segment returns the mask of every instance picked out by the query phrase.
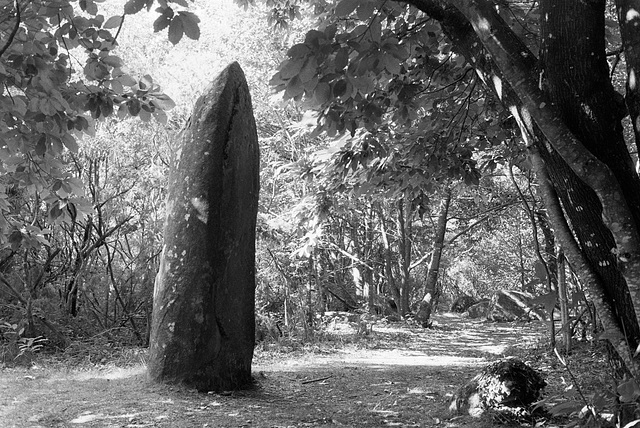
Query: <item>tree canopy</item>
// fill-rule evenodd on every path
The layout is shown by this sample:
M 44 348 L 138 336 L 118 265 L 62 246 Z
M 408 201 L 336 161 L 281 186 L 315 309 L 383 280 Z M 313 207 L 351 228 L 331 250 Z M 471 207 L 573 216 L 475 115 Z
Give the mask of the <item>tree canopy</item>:
M 112 117 L 122 119 L 133 115 L 146 122 L 153 118 L 163 124 L 167 121 L 166 111 L 175 105 L 148 74 L 136 79 L 124 71 L 122 60 L 114 52 L 118 45 L 118 36 L 127 16 L 138 12 L 144 7 L 150 8 L 153 2 L 128 1 L 122 14 L 108 17 L 101 14 L 96 1 L 84 0 L 77 5 L 70 1 L 24 2 L 7 0 L 0 3 L 0 136 L 3 143 L 0 155 L 2 163 L 0 242 L 10 243 L 16 248 L 31 235 L 40 236 L 44 233 L 34 224 L 25 229 L 25 220 L 14 214 L 7 198 L 11 191 L 26 192 L 29 196 L 37 195 L 48 207 L 49 221 L 73 219 L 80 214 L 88 214 L 91 209 L 82 198 L 84 194 L 80 180 L 64 168 L 63 161 L 78 151 L 77 138 L 94 134 L 96 121 Z M 176 44 L 184 34 L 192 38 L 199 37 L 198 18 L 189 11 L 175 11 L 171 6 L 188 6 L 185 1 L 168 3 L 161 0 L 157 11 L 161 14 L 153 28 L 158 31 L 168 26 L 169 39 Z

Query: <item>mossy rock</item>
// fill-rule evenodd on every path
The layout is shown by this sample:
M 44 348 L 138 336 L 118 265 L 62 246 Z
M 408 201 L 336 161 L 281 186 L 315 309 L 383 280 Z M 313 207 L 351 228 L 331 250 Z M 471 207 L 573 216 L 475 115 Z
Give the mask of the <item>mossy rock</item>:
M 472 416 L 479 416 L 489 409 L 506 409 L 510 411 L 514 409 L 528 410 L 533 403 L 539 400 L 542 391 L 547 384 L 540 373 L 523 362 L 515 358 L 508 358 L 496 361 L 488 365 L 469 382 L 460 388 L 452 399 L 449 409 L 452 413 L 461 414 L 467 413 Z

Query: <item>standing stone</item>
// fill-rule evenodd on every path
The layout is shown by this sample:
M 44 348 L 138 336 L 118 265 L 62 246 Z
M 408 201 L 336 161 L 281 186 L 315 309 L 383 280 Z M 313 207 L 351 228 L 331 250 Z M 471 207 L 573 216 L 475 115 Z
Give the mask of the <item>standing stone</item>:
M 169 383 L 182 383 L 202 391 L 215 391 L 241 388 L 251 383 L 251 365 L 254 347 L 255 249 L 255 233 L 259 186 L 259 152 L 256 128 L 249 91 L 242 69 L 234 62 L 222 71 L 197 101 L 191 118 L 181 136 L 176 166 L 170 175 L 163 249 L 159 271 L 156 277 L 148 368 L 151 380 Z

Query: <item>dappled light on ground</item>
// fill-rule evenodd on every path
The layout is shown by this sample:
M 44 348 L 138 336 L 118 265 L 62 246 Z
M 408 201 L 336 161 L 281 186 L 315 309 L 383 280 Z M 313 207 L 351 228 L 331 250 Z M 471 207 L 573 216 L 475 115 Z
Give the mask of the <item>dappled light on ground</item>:
M 142 364 L 125 367 L 96 366 L 92 369 L 54 370 L 43 368 L 4 370 L 0 380 L 0 420 L 6 421 L 2 427 L 237 427 L 313 427 L 317 426 L 364 427 L 398 426 L 409 427 L 483 427 L 477 421 L 452 417 L 446 409 L 450 395 L 486 363 L 500 356 L 502 351 L 533 343 L 545 334 L 543 324 L 495 324 L 478 322 L 459 317 L 437 316 L 433 329 L 422 329 L 402 324 L 374 324 L 372 332 L 366 336 L 317 343 L 312 351 L 284 351 L 272 343 L 270 352 L 258 347 L 253 370 L 257 385 L 253 390 L 218 394 L 201 394 L 181 388 L 148 383 Z

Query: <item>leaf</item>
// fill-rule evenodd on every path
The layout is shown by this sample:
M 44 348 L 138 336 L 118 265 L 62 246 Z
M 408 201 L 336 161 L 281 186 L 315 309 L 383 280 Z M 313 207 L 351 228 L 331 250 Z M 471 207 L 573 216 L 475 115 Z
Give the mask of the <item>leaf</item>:
M 158 32 L 164 29 L 169 26 L 174 15 L 173 9 L 169 8 L 166 8 L 159 17 L 155 20 L 153 24 L 154 32 Z
M 108 29 L 117 28 L 122 24 L 124 17 L 125 16 L 112 16 L 104 23 L 103 28 Z
M 163 110 L 159 109 L 155 109 L 152 114 L 153 116 L 156 120 L 157 121 L 163 125 L 167 123 L 167 117 L 166 113 Z
M 316 86 L 314 95 L 319 104 L 323 104 L 329 101 L 331 97 L 331 88 L 329 84 L 325 82 L 321 82 Z
M 128 101 L 127 101 L 126 105 L 127 105 L 129 113 L 132 116 L 137 116 L 141 110 L 141 106 L 140 102 L 136 99 L 132 99 Z
M 52 222 L 59 218 L 63 213 L 59 206 L 59 205 L 56 201 L 56 203 L 52 205 L 51 209 L 49 211 L 49 218 Z
M 384 66 L 389 73 L 394 74 L 399 74 L 401 70 L 401 66 L 398 60 L 393 56 L 389 54 L 386 54 L 383 56 Z
M 97 6 L 93 0 L 81 0 L 79 3 L 81 9 L 91 15 L 96 15 L 98 11 L 98 10 Z
M 365 21 L 371 18 L 375 9 L 375 4 L 371 1 L 364 1 L 357 7 L 357 11 L 356 13 L 359 20 Z
M 122 65 L 122 61 L 119 57 L 111 55 L 109 55 L 102 59 L 102 62 L 112 67 L 116 68 L 121 66 Z
M 76 153 L 78 152 L 78 145 L 75 139 L 72 135 L 67 133 L 62 136 L 62 141 L 63 143 L 71 152 Z
M 336 17 L 345 17 L 351 14 L 355 10 L 359 3 L 359 0 L 341 0 L 336 7 L 335 12 Z
M 284 95 L 286 99 L 291 99 L 296 97 L 302 94 L 304 90 L 304 87 L 298 76 L 294 76 L 289 82 L 286 87 Z
M 173 18 L 169 27 L 169 31 L 168 36 L 170 42 L 175 46 L 181 40 L 184 33 L 183 21 L 181 16 L 179 15 Z
M 137 82 L 134 78 L 127 74 L 124 74 L 119 76 L 113 80 L 117 80 L 121 85 L 130 87 L 135 85 Z
M 546 283 L 547 279 L 547 270 L 540 260 L 536 260 L 535 264 L 534 265 L 535 272 L 535 276 L 539 279 L 541 283 Z
M 108 98 L 104 98 L 106 99 L 102 99 L 99 105 L 101 116 L 106 117 L 110 116 L 113 112 L 113 101 Z
M 304 58 L 299 58 L 295 59 L 291 59 L 287 60 L 283 63 L 279 73 L 281 78 L 286 80 L 291 78 L 299 74 L 301 70 L 305 63 Z
M 121 105 L 118 111 L 117 115 L 118 119 L 124 119 L 126 116 L 129 110 L 128 105 Z
M 311 81 L 316 75 L 317 71 L 317 61 L 315 57 L 310 57 L 306 62 L 304 66 L 299 74 L 300 81 L 304 83 Z
M 124 7 L 124 14 L 135 14 L 140 12 L 146 5 L 149 9 L 154 0 L 129 0 Z
M 148 111 L 144 109 L 141 109 L 139 112 L 139 118 L 144 122 L 149 122 L 149 121 L 151 118 L 151 113 Z
M 75 177 L 69 177 L 66 181 L 69 187 L 70 191 L 74 194 L 79 196 L 84 195 L 84 183 L 79 178 Z
M 23 237 L 22 233 L 18 230 L 15 230 L 9 235 L 8 240 L 14 250 L 18 248 L 19 248 L 20 245 L 22 241 Z
M 287 55 L 291 58 L 299 58 L 304 57 L 309 53 L 310 49 L 307 45 L 303 43 L 299 43 L 299 44 L 294 45 L 287 51 Z
M 153 85 L 153 77 L 148 74 L 147 74 L 140 78 L 140 79 L 138 83 L 139 88 L 145 92 L 151 89 Z
M 333 90 L 333 94 L 336 98 L 340 97 L 346 93 L 347 87 L 347 82 L 344 80 L 338 80 L 334 85 Z
M 153 101 L 154 104 L 159 107 L 163 110 L 169 110 L 175 107 L 175 103 L 168 95 L 164 94 L 158 94 L 160 95 L 156 95 L 154 100 Z
M 110 86 L 113 91 L 117 94 L 123 94 L 124 90 L 124 88 L 122 84 L 117 80 L 111 80 L 109 83 Z
M 200 36 L 200 29 L 199 24 L 200 20 L 194 13 L 188 12 L 180 12 L 179 14 L 182 18 L 183 25 L 184 29 L 184 34 L 188 37 L 193 40 L 198 40 Z
M 43 156 L 46 152 L 46 143 L 47 139 L 45 134 L 42 134 L 38 140 L 36 144 L 35 151 L 38 156 Z

